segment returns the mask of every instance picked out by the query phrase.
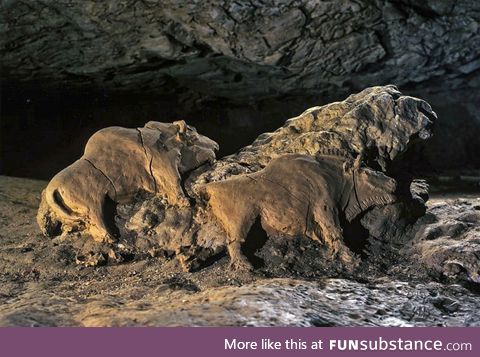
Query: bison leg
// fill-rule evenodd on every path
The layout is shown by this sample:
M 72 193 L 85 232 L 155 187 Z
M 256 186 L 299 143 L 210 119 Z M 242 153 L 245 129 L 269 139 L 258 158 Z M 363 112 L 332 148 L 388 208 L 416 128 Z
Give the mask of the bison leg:
M 253 267 L 241 250 L 242 245 L 245 241 L 249 230 L 253 224 L 256 217 L 255 213 L 250 215 L 242 215 L 235 217 L 225 217 L 224 226 L 226 229 L 228 237 L 227 248 L 231 261 L 230 265 L 232 269 L 239 271 L 249 271 L 253 270 Z
M 150 165 L 150 173 L 154 182 L 156 193 L 165 194 L 171 204 L 175 204 L 181 206 L 189 206 L 190 204 L 183 191 L 181 175 L 178 169 L 179 161 L 179 151 L 173 150 L 167 153 L 162 151 L 158 152 L 151 149 L 152 155 Z
M 229 240 L 227 244 L 227 248 L 231 261 L 230 265 L 234 270 L 241 271 L 249 271 L 253 270 L 253 267 L 241 250 L 242 244 L 245 244 L 246 237 L 256 218 L 259 213 L 253 212 L 251 207 L 250 210 L 250 214 L 241 216 L 236 219 L 232 217 L 230 218 L 227 232 Z
M 227 249 L 231 260 L 230 265 L 231 268 L 236 271 L 249 271 L 253 270 L 253 266 L 251 264 L 241 251 L 241 242 L 237 240 L 230 241 L 227 246 Z
M 116 210 L 116 206 L 115 202 L 105 195 L 91 207 L 90 218 L 90 232 L 94 238 L 94 239 L 98 241 L 111 243 L 115 241 L 119 233 L 114 221 Z
M 226 181 L 207 184 L 204 188 L 206 194 L 213 214 L 218 220 L 227 235 L 226 244 L 231 261 L 230 266 L 235 270 L 252 270 L 253 266 L 249 263 L 247 258 L 242 253 L 241 248 L 251 227 L 259 213 L 259 209 L 252 204 L 245 193 L 250 189 L 250 183 L 248 179 L 233 179 L 230 181 Z
M 315 221 L 320 229 L 323 240 L 327 244 L 332 255 L 339 258 L 345 263 L 349 263 L 353 261 L 352 253 L 349 250 L 343 243 L 343 231 L 340 224 L 338 211 L 334 204 L 329 204 L 325 203 L 322 205 L 318 205 L 313 212 Z

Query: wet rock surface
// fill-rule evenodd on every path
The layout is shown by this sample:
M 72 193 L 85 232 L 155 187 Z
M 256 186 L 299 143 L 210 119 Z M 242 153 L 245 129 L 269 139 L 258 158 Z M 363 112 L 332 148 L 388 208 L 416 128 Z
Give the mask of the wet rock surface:
M 408 277 L 395 274 L 394 270 L 369 279 L 329 278 L 327 273 L 313 281 L 298 278 L 266 279 L 260 273 L 242 281 L 226 269 L 228 262 L 224 259 L 197 273 L 182 273 L 175 260 L 159 257 L 127 262 L 121 264 L 91 267 L 78 266 L 74 263 L 75 251 L 52 240 L 42 239 L 34 219 L 44 182 L 6 177 L 0 179 L 1 200 L 0 205 L 0 314 L 0 326 L 256 326 L 479 326 L 478 310 L 480 306 L 478 291 L 471 285 L 463 286 L 445 281 L 439 282 L 435 276 L 422 275 L 419 266 Z M 459 214 L 465 208 L 479 205 L 479 195 L 454 194 L 447 197 L 433 197 L 429 211 L 436 211 L 437 226 L 445 225 L 448 230 L 452 200 L 462 202 L 458 210 Z M 457 245 L 462 245 L 462 237 L 456 236 Z

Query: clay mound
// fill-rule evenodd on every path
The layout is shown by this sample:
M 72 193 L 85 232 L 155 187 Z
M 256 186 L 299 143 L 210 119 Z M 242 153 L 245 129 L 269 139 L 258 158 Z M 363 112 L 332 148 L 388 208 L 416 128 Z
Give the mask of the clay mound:
M 39 214 L 39 222 L 44 232 L 63 233 L 61 240 L 79 236 L 74 231 L 83 231 L 78 239 L 88 239 L 88 233 L 101 241 L 88 256 L 82 255 L 78 263 L 86 265 L 124 261 L 134 256 L 175 256 L 185 270 L 197 270 L 219 259 L 227 250 L 234 268 L 245 271 L 255 268 L 274 275 L 278 274 L 276 267 L 281 266 L 288 272 L 297 267 L 300 274 L 313 271 L 318 275 L 329 269 L 350 271 L 359 266 L 363 258 L 370 232 L 388 231 L 403 236 L 425 211 L 425 196 L 410 192 L 412 178 L 391 169 L 402 158 L 402 154 L 417 141 L 429 139 L 436 116 L 429 105 L 422 100 L 402 95 L 394 86 L 369 88 L 342 101 L 309 109 L 274 132 L 262 134 L 250 145 L 233 155 L 214 162 L 215 143 L 180 121 L 172 124 L 152 122 L 139 129 L 108 128 L 96 133 L 88 143 L 83 157 L 52 180 L 46 190 Z M 408 215 L 411 220 L 397 220 Z M 287 265 L 278 262 L 291 261 Z

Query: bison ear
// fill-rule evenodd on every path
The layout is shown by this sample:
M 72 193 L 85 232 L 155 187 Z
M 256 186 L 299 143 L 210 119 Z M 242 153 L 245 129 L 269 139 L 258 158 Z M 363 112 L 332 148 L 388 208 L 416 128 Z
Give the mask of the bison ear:
M 354 161 L 349 160 L 343 163 L 343 169 L 344 173 L 350 173 L 352 172 L 353 162 Z
M 362 154 L 358 154 L 356 158 L 354 160 L 350 160 L 346 161 L 343 165 L 344 172 L 348 173 L 352 173 L 354 171 L 358 171 L 361 167 L 363 163 L 363 156 Z
M 172 123 L 178 127 L 178 133 L 181 134 L 185 134 L 187 130 L 187 125 L 185 121 L 181 120 L 180 121 L 176 121 Z
M 362 165 L 364 162 L 363 158 L 364 158 L 363 154 L 361 153 L 359 153 L 355 159 L 353 163 L 353 170 L 359 170 Z

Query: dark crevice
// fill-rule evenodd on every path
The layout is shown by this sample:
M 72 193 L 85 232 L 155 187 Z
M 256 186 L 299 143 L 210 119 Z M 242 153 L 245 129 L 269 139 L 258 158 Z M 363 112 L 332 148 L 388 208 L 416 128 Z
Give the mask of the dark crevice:
M 426 126 L 427 131 L 428 130 L 433 129 L 434 123 L 435 123 L 437 119 L 435 115 L 431 112 L 426 110 L 423 108 L 419 106 L 418 105 L 418 110 L 430 120 L 431 122 L 430 124 Z
M 242 81 L 243 77 L 242 74 L 239 73 L 235 74 L 235 75 L 233 79 L 233 82 L 237 83 Z
M 379 151 L 377 147 L 369 147 L 364 150 L 362 159 L 367 165 L 368 166 L 373 169 L 379 171 L 383 171 L 382 167 L 381 166 L 377 160 L 380 156 L 380 155 Z
M 410 1 L 401 1 L 395 0 L 394 3 L 400 6 L 400 7 L 404 12 L 408 13 L 408 9 L 411 9 L 416 13 L 422 17 L 427 20 L 434 20 L 441 16 L 440 14 L 433 10 L 430 6 L 426 5 L 425 5 L 420 2 L 420 4 L 415 4 L 414 2 Z
M 103 217 L 104 223 L 109 234 L 115 237 L 120 237 L 120 232 L 119 228 L 115 224 L 115 217 L 117 214 L 116 206 L 117 207 L 116 202 L 111 199 L 108 195 L 105 195 L 102 207 Z
M 249 231 L 245 240 L 241 248 L 242 254 L 245 256 L 255 269 L 262 268 L 265 264 L 264 260 L 256 255 L 265 244 L 268 240 L 268 236 L 261 224 L 261 216 L 258 216 Z
M 388 175 L 396 180 L 398 185 L 396 192 L 396 196 L 409 198 L 411 197 L 410 188 L 412 180 L 416 177 L 421 177 L 421 169 L 427 167 L 427 171 L 432 171 L 421 159 L 421 158 L 425 149 L 425 143 L 416 134 L 410 138 L 407 150 L 398 154 L 390 164 L 388 172 Z
M 158 193 L 157 184 L 156 180 L 153 174 L 152 164 L 153 162 L 153 155 L 150 156 L 150 159 L 149 157 L 146 149 L 141 131 L 139 128 L 136 128 L 139 137 L 139 141 L 142 146 L 146 158 L 149 163 L 149 172 L 151 177 L 154 184 L 154 189 L 156 193 Z
M 56 237 L 62 234 L 63 233 L 62 228 L 62 222 L 52 218 L 51 216 L 47 216 L 46 218 L 45 227 L 46 233 L 48 237 Z
M 369 235 L 369 231 L 361 225 L 361 220 L 367 211 L 360 214 L 354 219 L 350 222 L 347 221 L 344 214 L 340 215 L 340 223 L 343 230 L 343 237 L 345 245 L 353 252 L 359 255 L 362 259 L 366 258 L 366 247 L 368 240 Z
M 335 326 L 335 323 L 330 321 L 329 321 L 323 317 L 319 316 L 318 316 L 311 318 L 310 322 L 313 327 L 331 327 Z
M 101 170 L 94 165 L 89 159 L 83 158 L 86 162 L 87 162 L 97 171 L 103 176 L 105 177 L 110 184 L 114 190 L 115 196 L 115 200 L 117 196 L 117 191 L 115 186 L 112 180 Z
M 227 254 L 226 250 L 223 250 L 218 253 L 208 256 L 198 267 L 194 267 L 190 269 L 190 272 L 197 272 L 210 266 L 214 264 L 226 256 Z
M 184 172 L 180 174 L 180 185 L 185 196 L 189 201 L 192 207 L 196 205 L 196 201 L 193 197 L 189 195 L 188 191 L 186 188 L 186 182 L 192 173 L 196 170 L 200 168 L 205 165 L 209 165 L 209 163 L 205 163 L 203 164 L 195 167 Z

